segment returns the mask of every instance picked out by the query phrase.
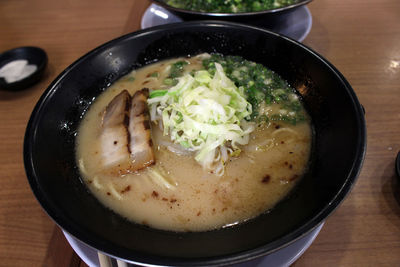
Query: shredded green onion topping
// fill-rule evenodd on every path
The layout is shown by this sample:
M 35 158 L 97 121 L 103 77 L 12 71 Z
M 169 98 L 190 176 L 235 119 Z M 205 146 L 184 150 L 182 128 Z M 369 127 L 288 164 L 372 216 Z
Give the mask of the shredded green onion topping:
M 215 63 L 216 70 L 214 76 L 205 70 L 201 70 L 186 74 L 178 78 L 177 84 L 167 90 L 155 90 L 151 92 L 148 101 L 150 108 L 151 120 L 162 122 L 164 135 L 170 135 L 172 141 L 179 144 L 183 147 L 196 153 L 195 158 L 203 167 L 219 175 L 224 174 L 224 166 L 227 152 L 235 155 L 240 153 L 238 145 L 244 145 L 248 143 L 250 134 L 254 129 L 253 124 L 244 122 L 244 118 L 249 119 L 252 112 L 252 105 L 246 100 L 243 88 L 237 87 L 226 75 L 220 63 Z

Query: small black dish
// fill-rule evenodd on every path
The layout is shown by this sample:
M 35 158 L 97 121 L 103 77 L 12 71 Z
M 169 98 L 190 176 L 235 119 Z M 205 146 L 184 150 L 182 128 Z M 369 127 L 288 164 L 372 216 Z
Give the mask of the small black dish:
M 6 51 L 0 55 L 0 69 L 5 65 L 15 60 L 24 59 L 28 61 L 28 64 L 35 65 L 38 67 L 33 73 L 26 77 L 20 80 L 13 82 L 9 83 L 2 77 L 0 77 L 0 89 L 12 91 L 25 89 L 34 84 L 38 82 L 42 76 L 46 67 L 48 59 L 46 52 L 42 49 L 37 47 L 21 47 Z

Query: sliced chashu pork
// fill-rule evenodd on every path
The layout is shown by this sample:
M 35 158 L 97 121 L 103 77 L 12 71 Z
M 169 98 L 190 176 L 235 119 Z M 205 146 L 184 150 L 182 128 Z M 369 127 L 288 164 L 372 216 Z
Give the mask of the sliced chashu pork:
M 151 139 L 149 115 L 146 101 L 148 97 L 148 89 L 145 88 L 136 92 L 132 98 L 129 94 L 128 91 L 124 90 L 114 98 L 107 106 L 104 111 L 100 136 L 100 148 L 101 164 L 100 168 L 104 171 L 114 175 L 121 175 L 137 171 L 151 165 L 155 162 Z
M 143 88 L 143 89 L 136 92 L 135 93 L 132 98 L 132 103 L 130 111 L 129 123 L 130 143 L 130 151 L 133 156 L 135 160 L 134 166 L 138 166 L 135 168 L 143 168 L 152 164 L 155 162 L 154 157 L 153 146 L 151 136 L 150 121 L 150 117 L 147 102 L 149 95 L 149 91 L 147 88 Z

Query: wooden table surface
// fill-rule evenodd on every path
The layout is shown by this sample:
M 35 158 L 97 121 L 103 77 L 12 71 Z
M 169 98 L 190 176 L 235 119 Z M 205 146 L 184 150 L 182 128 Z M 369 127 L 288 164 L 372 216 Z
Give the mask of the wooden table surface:
M 303 266 L 400 266 L 400 185 L 396 180 L 394 165 L 395 156 L 400 150 L 400 0 L 314 0 L 308 7 L 312 13 L 313 23 L 311 31 L 304 43 L 325 57 L 339 69 L 349 81 L 366 110 L 368 141 L 366 158 L 359 178 L 351 193 L 334 214 L 330 216 L 313 244 L 294 265 L 298 267 Z M 26 125 L 33 107 L 45 89 L 60 72 L 79 57 L 101 44 L 118 36 L 139 29 L 142 15 L 149 5 L 150 1 L 128 0 L 101 1 L 97 0 L 66 0 L 62 1 L 40 0 L 0 0 L 0 52 L 16 47 L 29 45 L 42 47 L 48 52 L 49 63 L 42 81 L 28 90 L 17 92 L 0 91 L 0 266 L 86 266 L 73 252 L 59 229 L 41 208 L 31 191 L 25 175 L 22 157 L 23 139 Z

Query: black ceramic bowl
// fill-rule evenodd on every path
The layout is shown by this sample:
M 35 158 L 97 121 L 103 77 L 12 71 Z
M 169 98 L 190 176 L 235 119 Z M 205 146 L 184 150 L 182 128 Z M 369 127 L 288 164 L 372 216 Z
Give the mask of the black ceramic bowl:
M 352 188 L 360 171 L 366 148 L 366 131 L 363 111 L 352 88 L 338 70 L 318 54 L 298 42 L 258 28 L 232 23 L 212 21 L 203 21 L 161 26 L 133 33 L 111 41 L 93 50 L 75 62 L 59 75 L 42 96 L 34 109 L 26 130 L 24 149 L 24 159 L 27 177 L 35 196 L 51 218 L 68 233 L 92 247 L 109 255 L 139 264 L 208 266 L 237 263 L 268 254 L 288 245 L 313 230 L 335 210 Z M 216 52 L 228 55 L 239 55 L 247 59 L 263 64 L 278 73 L 292 85 L 303 97 L 315 129 L 313 154 L 310 169 L 290 196 L 281 202 L 270 212 L 240 225 L 214 231 L 178 233 L 153 229 L 127 221 L 103 206 L 87 189 L 81 179 L 75 160 L 75 138 L 77 129 L 83 115 L 95 98 L 117 79 L 131 70 L 159 60 L 180 56 L 195 55 L 204 52 Z
M 14 82 L 8 83 L 4 78 L 0 77 L 0 89 L 13 91 L 18 90 L 25 89 L 34 84 L 38 82 L 41 78 L 44 72 L 48 60 L 46 52 L 42 49 L 38 47 L 26 46 L 28 47 L 19 47 L 5 52 L 0 55 L 0 68 L 9 63 L 15 60 L 27 60 L 28 64 L 36 65 L 36 69 L 33 73 L 26 77 L 20 80 Z
M 180 17 L 184 20 L 205 20 L 209 19 L 229 21 L 257 25 L 267 25 L 273 22 L 280 16 L 290 12 L 294 12 L 298 8 L 307 4 L 313 0 L 300 0 L 296 3 L 291 5 L 280 8 L 266 10 L 254 12 L 228 13 L 224 13 L 206 12 L 189 10 L 180 8 L 176 8 L 168 5 L 166 0 L 152 0 L 159 5 L 160 5 L 176 15 Z
M 400 151 L 399 151 L 396 158 L 395 163 L 395 168 L 397 176 L 400 182 Z

